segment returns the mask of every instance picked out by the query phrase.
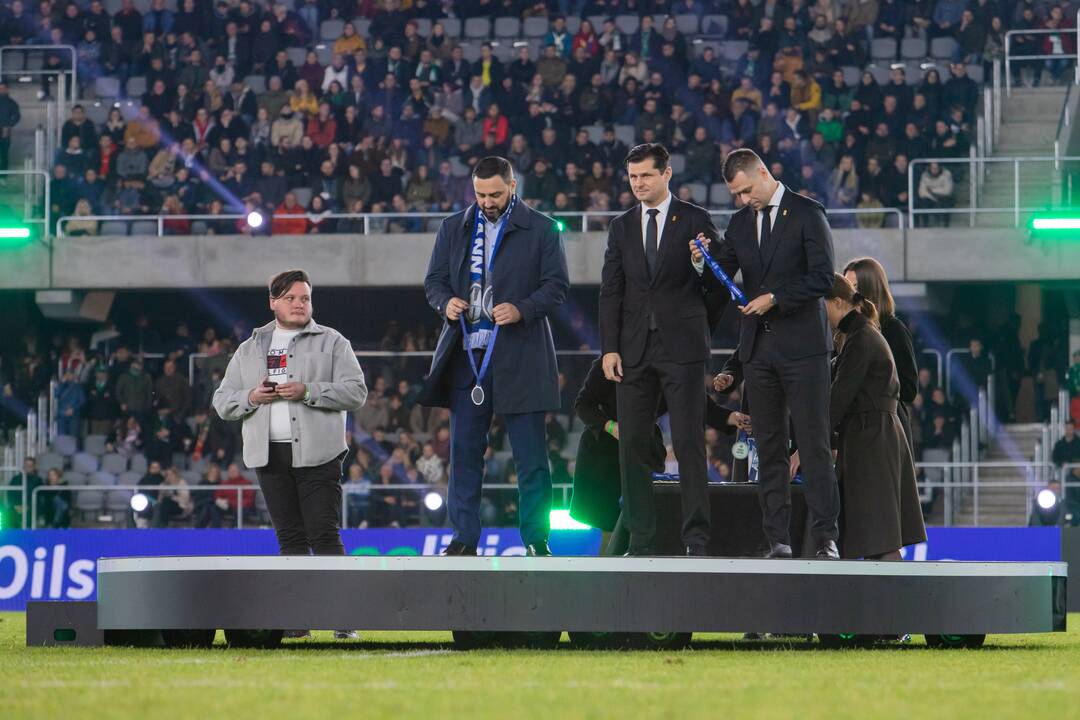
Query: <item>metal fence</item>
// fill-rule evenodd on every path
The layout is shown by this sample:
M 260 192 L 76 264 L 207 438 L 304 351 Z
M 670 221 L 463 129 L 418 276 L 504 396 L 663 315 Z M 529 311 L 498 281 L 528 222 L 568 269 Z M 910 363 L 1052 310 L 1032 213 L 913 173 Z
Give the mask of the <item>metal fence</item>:
M 1037 72 L 1042 72 L 1042 61 L 1053 60 L 1080 63 L 1080 41 L 1076 42 L 1077 50 L 1076 54 L 1034 54 L 1018 55 L 1013 53 L 1011 46 L 1013 38 L 1018 36 L 1059 35 L 1073 35 L 1075 40 L 1080 40 L 1080 10 L 1078 10 L 1074 27 L 1058 29 L 1043 28 L 1033 29 L 1017 29 L 1007 31 L 1005 35 L 1005 81 L 1006 93 L 1011 96 L 1012 84 L 1012 63 L 1040 61 Z M 1073 81 L 1080 85 L 1080 74 Z

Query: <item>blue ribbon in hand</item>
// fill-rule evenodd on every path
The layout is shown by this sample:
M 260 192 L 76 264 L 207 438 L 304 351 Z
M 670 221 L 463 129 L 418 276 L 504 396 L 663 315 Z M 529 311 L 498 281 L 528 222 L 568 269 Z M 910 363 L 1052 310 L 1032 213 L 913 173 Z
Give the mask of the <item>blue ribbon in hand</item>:
M 717 278 L 726 286 L 736 304 L 742 306 L 747 304 L 747 299 L 745 295 L 724 271 L 711 255 L 708 253 L 700 239 L 695 238 L 694 243 L 703 256 L 704 260 L 706 264 Z

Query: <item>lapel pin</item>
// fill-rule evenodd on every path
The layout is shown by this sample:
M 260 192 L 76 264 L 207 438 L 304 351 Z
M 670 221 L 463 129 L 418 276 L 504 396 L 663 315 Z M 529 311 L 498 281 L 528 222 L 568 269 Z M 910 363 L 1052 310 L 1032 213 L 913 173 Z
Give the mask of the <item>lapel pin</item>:
M 673 222 L 677 221 L 677 215 L 673 215 L 671 219 L 672 223 Z
M 784 209 L 782 213 L 782 216 L 786 216 L 788 214 L 788 210 L 786 209 Z

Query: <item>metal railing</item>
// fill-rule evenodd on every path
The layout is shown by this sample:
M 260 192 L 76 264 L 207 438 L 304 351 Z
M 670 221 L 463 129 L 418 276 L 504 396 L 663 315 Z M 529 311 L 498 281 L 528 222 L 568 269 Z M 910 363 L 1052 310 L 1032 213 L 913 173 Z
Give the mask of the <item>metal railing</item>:
M 182 214 L 158 215 L 106 215 L 62 216 L 57 222 L 57 239 L 71 236 L 66 228 L 72 221 L 99 223 L 97 235 L 101 235 L 100 224 L 105 222 L 128 223 L 155 223 L 157 237 L 165 236 L 166 223 L 178 221 L 197 222 L 227 222 L 236 223 L 248 219 L 246 214 Z M 362 221 L 362 235 L 388 232 L 394 220 L 413 221 L 441 220 L 447 218 L 448 213 L 415 212 L 411 213 L 329 213 L 314 215 L 305 213 L 292 215 L 280 215 L 276 217 L 290 220 L 301 219 L 341 220 Z M 899 208 L 884 207 L 880 208 L 856 208 L 826 209 L 826 216 L 838 217 L 881 216 L 896 218 L 896 227 L 902 231 L 906 229 L 904 214 Z M 580 219 L 580 232 L 599 231 L 604 230 L 589 224 L 601 221 L 608 221 L 623 213 L 612 211 L 580 211 L 566 212 L 552 211 L 548 213 L 559 219 Z M 726 226 L 726 221 L 738 211 L 734 209 L 710 210 L 710 215 L 723 220 L 721 227 Z M 429 232 L 421 221 L 420 227 L 402 231 L 404 232 Z M 273 223 L 274 216 L 266 214 L 264 222 Z M 349 234 L 353 231 L 343 232 L 336 229 L 333 234 Z M 238 229 L 231 234 L 241 234 Z M 255 232 L 264 232 L 262 227 Z
M 943 489 L 943 522 L 946 527 L 953 526 L 959 505 L 970 495 L 972 502 L 972 526 L 981 526 L 980 491 L 988 489 L 1025 488 L 1024 520 L 1031 516 L 1032 502 L 1035 493 L 1046 486 L 1045 471 L 1054 469 L 1052 463 L 1024 460 L 1020 461 L 938 462 L 916 462 L 916 471 L 934 469 L 943 471 L 941 480 L 921 479 L 918 484 L 924 489 Z M 985 480 L 981 478 L 982 471 L 991 469 L 1013 469 L 1022 472 L 1025 478 L 1017 480 Z
M 50 144 L 53 148 L 62 147 L 61 138 L 62 126 L 66 119 L 70 108 L 65 109 L 65 103 L 73 107 L 79 100 L 78 67 L 77 53 L 74 46 L 65 44 L 53 45 L 34 45 L 4 46 L 0 47 L 0 77 L 9 74 L 25 77 L 42 76 L 55 76 L 57 84 L 55 106 L 51 103 L 46 107 L 51 119 L 47 124 L 50 132 Z M 65 51 L 71 63 L 52 69 L 43 67 L 39 69 L 23 68 L 11 68 L 11 62 L 6 70 L 3 65 L 4 53 L 10 55 L 17 52 L 26 58 L 35 53 L 44 53 L 58 50 Z
M 944 387 L 945 381 L 943 358 L 942 353 L 938 350 L 930 348 L 921 350 L 921 354 L 933 356 L 936 360 L 935 366 L 936 368 L 936 374 L 934 380 L 935 384 Z
M 1022 213 L 1048 212 L 1056 209 L 1058 202 L 1036 207 L 1022 206 L 1020 202 L 1020 165 L 1027 163 L 1049 163 L 1058 166 L 1065 161 L 1080 161 L 1080 156 L 1044 156 L 982 157 L 973 155 L 968 158 L 922 158 L 911 160 L 908 169 L 908 226 L 915 227 L 916 216 L 969 215 L 969 226 L 974 227 L 976 214 L 1013 214 L 1013 227 L 1020 227 Z M 966 165 L 969 175 L 969 207 L 919 207 L 917 200 L 916 167 L 929 166 L 932 162 L 941 165 Z M 1013 205 L 1006 207 L 985 207 L 978 204 L 976 177 L 985 170 L 984 165 L 989 163 L 1011 163 L 1013 167 Z M 1054 191 L 1060 201 L 1061 190 L 1060 184 L 1054 182 Z M 954 179 L 954 199 L 957 186 Z
M 6 170 L 0 171 L 0 178 L 22 178 L 24 198 L 23 217 L 20 221 L 25 225 L 41 226 L 41 232 L 38 239 L 45 245 L 49 245 L 48 239 L 51 229 L 50 223 L 51 215 L 50 178 L 48 172 L 41 170 L 24 168 L 20 170 Z M 36 217 L 37 205 L 32 199 L 38 197 L 38 180 L 40 178 L 44 200 L 42 208 L 42 217 Z
M 1004 40 L 1005 49 L 1005 80 L 1007 96 L 1011 96 L 1012 82 L 1011 64 L 1015 61 L 1022 62 L 1036 60 L 1071 60 L 1080 64 L 1080 10 L 1078 10 L 1074 27 L 1061 29 L 1047 28 L 1010 30 L 1006 32 Z M 1076 55 L 1063 54 L 1012 55 L 1010 45 L 1011 39 L 1020 35 L 1073 35 L 1077 48 Z M 1077 75 L 1073 82 L 1080 84 L 1080 75 Z M 1042 68 L 1040 67 L 1035 71 L 1041 73 Z

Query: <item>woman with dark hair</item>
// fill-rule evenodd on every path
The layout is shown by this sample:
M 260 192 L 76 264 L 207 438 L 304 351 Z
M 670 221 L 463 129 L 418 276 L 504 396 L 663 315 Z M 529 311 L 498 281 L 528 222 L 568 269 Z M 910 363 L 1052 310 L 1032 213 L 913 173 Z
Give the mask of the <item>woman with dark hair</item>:
M 883 100 L 883 94 L 880 86 L 872 73 L 868 71 L 864 71 L 862 75 L 860 83 L 855 92 L 855 99 L 858 99 L 864 108 L 868 108 L 877 109 L 881 107 Z
M 910 423 L 911 405 L 918 391 L 918 367 L 911 334 L 908 329 L 895 313 L 895 303 L 891 293 L 886 272 L 878 261 L 869 257 L 861 257 L 848 262 L 844 269 L 844 277 L 866 298 L 873 303 L 879 314 L 880 332 L 885 339 L 893 356 L 900 388 L 898 414 L 909 445 L 914 453 Z
M 925 97 L 929 111 L 932 117 L 938 116 L 942 110 L 942 94 L 944 89 L 944 85 L 941 81 L 939 71 L 935 68 L 931 68 L 926 71 L 922 81 L 917 88 L 917 93 L 921 94 Z
M 860 293 L 841 274 L 834 274 L 833 286 L 825 295 L 828 320 L 837 337 L 838 354 L 834 362 L 830 399 L 830 421 L 836 436 L 836 468 L 841 493 L 840 544 L 841 557 L 887 560 L 899 560 L 902 547 L 925 541 L 926 537 L 911 454 L 897 412 L 900 387 L 889 346 L 878 329 L 878 314 L 874 304 Z

